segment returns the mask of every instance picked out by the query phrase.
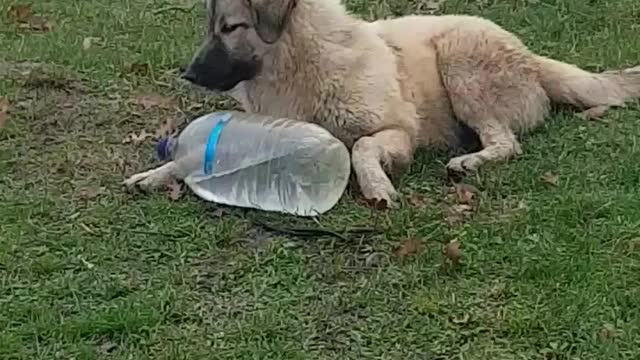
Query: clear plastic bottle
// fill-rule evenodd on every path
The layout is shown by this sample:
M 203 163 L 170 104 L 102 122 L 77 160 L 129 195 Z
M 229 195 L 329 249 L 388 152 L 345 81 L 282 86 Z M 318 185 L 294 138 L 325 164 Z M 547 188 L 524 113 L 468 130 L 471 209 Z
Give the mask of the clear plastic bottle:
M 177 174 L 200 198 L 222 204 L 288 213 L 301 216 L 314 216 L 330 210 L 339 200 L 347 185 L 351 169 L 349 152 L 344 144 L 318 125 L 289 119 L 275 118 L 241 112 L 229 111 L 209 114 L 192 121 L 178 136 L 162 139 L 156 147 L 160 160 L 172 159 L 177 164 Z

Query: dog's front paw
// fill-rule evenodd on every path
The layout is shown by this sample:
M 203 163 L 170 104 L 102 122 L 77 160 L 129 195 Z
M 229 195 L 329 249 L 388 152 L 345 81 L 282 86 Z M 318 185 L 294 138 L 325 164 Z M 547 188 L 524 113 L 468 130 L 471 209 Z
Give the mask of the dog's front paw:
M 136 174 L 123 181 L 122 185 L 126 187 L 129 190 L 136 188 L 147 191 L 164 186 L 167 183 L 172 179 L 173 163 L 169 163 L 161 167 L 144 172 Z
M 367 203 L 373 207 L 380 210 L 389 209 L 393 209 L 398 207 L 398 194 L 396 190 L 390 182 L 386 183 L 382 183 L 361 185 L 361 191 Z
M 122 186 L 123 186 L 128 190 L 132 190 L 137 187 L 140 183 L 144 181 L 148 178 L 148 173 L 150 172 L 142 172 L 144 173 L 140 173 L 133 175 L 122 182 Z
M 481 157 L 474 153 L 472 154 L 468 154 L 452 158 L 447 164 L 446 167 L 449 172 L 458 173 L 469 173 L 476 172 L 481 165 L 484 161 Z
M 610 108 L 610 106 L 606 105 L 602 105 L 600 106 L 596 106 L 585 110 L 579 113 L 578 112 L 578 117 L 582 118 L 584 120 L 603 120 L 603 119 L 607 112 Z

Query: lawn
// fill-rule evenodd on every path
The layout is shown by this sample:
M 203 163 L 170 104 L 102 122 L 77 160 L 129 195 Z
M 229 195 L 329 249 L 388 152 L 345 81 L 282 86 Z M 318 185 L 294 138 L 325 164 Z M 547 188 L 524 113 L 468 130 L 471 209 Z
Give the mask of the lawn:
M 381 213 L 364 206 L 351 189 L 335 209 L 314 221 L 252 211 L 218 207 L 200 200 L 185 189 L 176 201 L 170 193 L 126 194 L 119 185 L 125 177 L 155 165 L 152 140 L 141 131 L 152 133 L 169 118 L 181 127 L 194 116 L 234 105 L 226 99 L 205 95 L 176 80 L 177 68 L 189 61 L 203 31 L 203 12 L 196 0 L 45 0 L 31 1 L 32 19 L 13 0 L 0 0 L 0 95 L 8 105 L 6 124 L 0 131 L 0 359 L 608 359 L 640 359 L 640 160 L 640 108 L 635 104 L 608 113 L 604 121 L 584 121 L 563 110 L 555 114 L 545 126 L 523 138 L 524 155 L 513 161 L 485 166 L 478 175 L 463 179 L 475 196 L 452 194 L 444 167 L 447 154 L 422 152 L 408 173 L 397 181 L 404 200 L 401 209 Z M 484 15 L 517 34 L 535 51 L 594 70 L 640 65 L 640 3 L 636 0 L 448 0 L 436 11 Z M 369 19 L 430 10 L 433 1 L 349 0 L 350 9 Z M 454 265 L 443 253 L 444 245 L 455 239 L 460 245 L 462 261 Z M 315 231 L 291 233 L 298 228 L 330 229 L 341 236 Z

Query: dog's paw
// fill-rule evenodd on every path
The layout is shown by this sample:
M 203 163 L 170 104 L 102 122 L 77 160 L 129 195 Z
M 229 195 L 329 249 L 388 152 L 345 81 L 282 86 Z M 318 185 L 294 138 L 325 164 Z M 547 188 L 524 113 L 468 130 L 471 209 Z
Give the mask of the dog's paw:
M 636 67 L 628 68 L 623 70 L 623 73 L 628 74 L 636 74 L 640 73 L 640 66 L 634 66 Z
M 131 176 L 122 183 L 129 190 L 136 188 L 143 190 L 149 190 L 161 187 L 173 179 L 176 166 L 174 162 L 169 162 L 169 163 L 154 169 Z
M 170 180 L 164 173 L 151 170 L 146 172 L 136 174 L 123 181 L 122 185 L 129 191 L 136 189 L 144 191 L 150 191 L 161 187 L 165 184 Z
M 610 106 L 606 105 L 601 105 L 603 106 L 598 106 L 590 108 L 579 113 L 578 112 L 578 117 L 582 118 L 584 120 L 603 120 L 603 118 L 606 114 L 607 112 L 610 108 Z
M 446 167 L 449 172 L 462 174 L 467 173 L 472 173 L 477 171 L 484 161 L 481 156 L 474 153 L 451 158 Z
M 398 193 L 391 183 L 386 184 L 378 184 L 373 186 L 369 185 L 363 187 L 361 186 L 362 193 L 367 203 L 368 204 L 378 210 L 393 209 L 398 208 L 398 200 L 399 196 Z
M 138 184 L 145 180 L 148 176 L 148 172 L 142 172 L 144 173 L 139 173 L 131 176 L 122 182 L 121 185 L 125 187 L 128 190 L 132 190 L 137 187 Z

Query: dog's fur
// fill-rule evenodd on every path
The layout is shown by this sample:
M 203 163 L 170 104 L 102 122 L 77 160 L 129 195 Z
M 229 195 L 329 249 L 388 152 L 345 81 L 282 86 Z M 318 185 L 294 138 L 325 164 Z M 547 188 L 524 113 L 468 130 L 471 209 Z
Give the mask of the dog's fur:
M 475 171 L 483 162 L 508 159 L 522 151 L 515 134 L 532 129 L 543 122 L 552 103 L 567 104 L 593 114 L 640 96 L 640 68 L 594 74 L 568 64 L 533 54 L 514 36 L 489 20 L 468 16 L 411 16 L 368 23 L 348 14 L 338 0 L 208 0 L 209 33 L 203 46 L 195 57 L 184 77 L 194 83 L 213 90 L 226 91 L 240 102 L 246 111 L 293 118 L 320 124 L 351 148 L 353 168 L 364 197 L 391 205 L 397 192 L 386 173 L 411 162 L 415 149 L 420 146 L 455 147 L 462 145 L 460 135 L 470 128 L 478 135 L 482 147 L 479 151 L 452 158 L 446 166 L 453 171 Z M 129 185 L 157 186 L 176 171 L 172 162 L 162 167 L 134 176 L 125 182 Z

